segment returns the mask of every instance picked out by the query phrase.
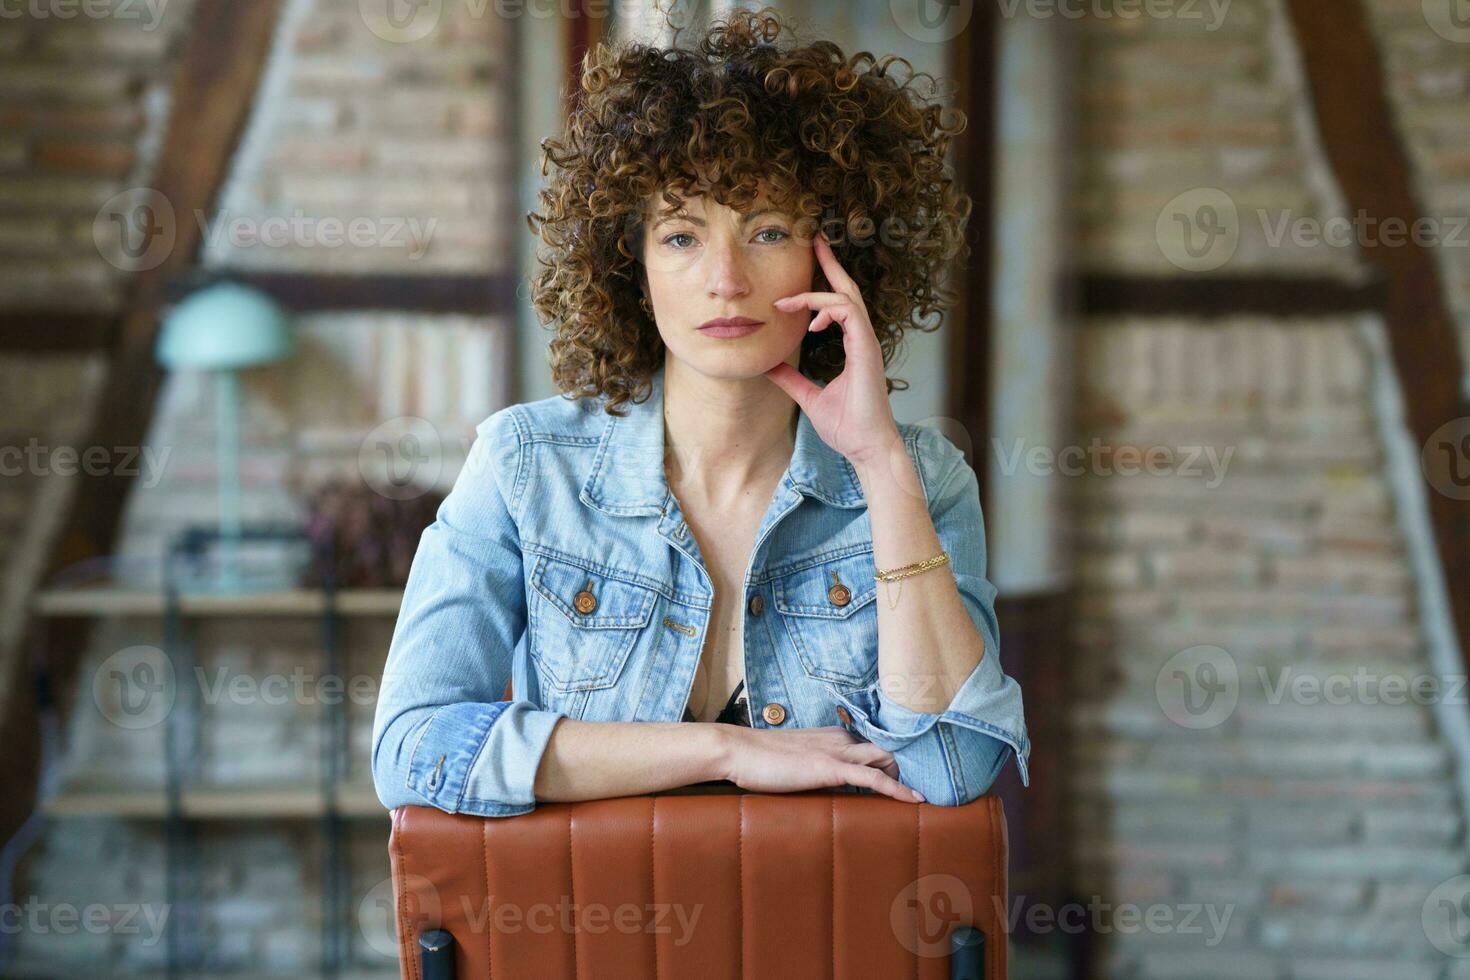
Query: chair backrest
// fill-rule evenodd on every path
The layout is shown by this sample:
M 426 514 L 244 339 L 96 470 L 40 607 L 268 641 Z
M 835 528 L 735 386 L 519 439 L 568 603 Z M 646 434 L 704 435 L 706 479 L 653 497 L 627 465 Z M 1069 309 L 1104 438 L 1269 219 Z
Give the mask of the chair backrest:
M 540 803 L 528 815 L 483 818 L 410 805 L 393 811 L 390 848 L 402 976 L 422 980 L 417 937 L 438 927 L 454 936 L 454 977 L 505 980 L 593 975 L 623 978 L 773 976 L 799 978 L 950 977 L 949 941 L 955 929 L 969 924 L 985 934 L 983 975 L 989 980 L 1006 978 L 1006 825 L 999 799 L 989 795 L 959 808 L 905 803 L 876 794 L 818 791 L 771 795 L 695 787 L 669 793 L 570 803 Z

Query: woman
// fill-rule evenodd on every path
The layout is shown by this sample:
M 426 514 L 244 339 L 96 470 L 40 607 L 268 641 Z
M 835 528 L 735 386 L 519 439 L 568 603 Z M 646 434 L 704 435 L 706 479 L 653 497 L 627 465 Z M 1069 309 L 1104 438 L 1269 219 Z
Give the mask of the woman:
M 1001 671 L 976 478 L 960 451 L 934 430 L 894 421 L 884 369 L 906 329 L 944 308 L 939 275 L 960 250 L 969 203 L 944 169 L 943 154 L 964 120 L 951 124 L 865 52 L 848 59 L 831 43 L 780 46 L 781 22 L 765 10 L 715 23 L 694 50 L 600 46 L 584 64 L 583 91 L 563 139 L 542 142 L 557 170 L 528 220 L 547 246 L 533 292 L 538 313 L 555 324 L 550 367 L 563 395 L 503 409 L 482 422 L 464 470 L 419 544 L 390 648 L 374 724 L 372 771 L 383 805 L 417 804 L 495 817 L 527 813 L 538 803 L 646 793 L 714 779 L 769 793 L 833 787 L 952 806 L 982 795 L 1013 753 L 1025 781 L 1028 747 L 1018 686 Z

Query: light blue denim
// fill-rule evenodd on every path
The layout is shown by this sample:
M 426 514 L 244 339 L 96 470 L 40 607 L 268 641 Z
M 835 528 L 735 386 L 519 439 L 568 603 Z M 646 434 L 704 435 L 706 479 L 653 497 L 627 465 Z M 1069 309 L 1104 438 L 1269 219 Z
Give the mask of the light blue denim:
M 377 794 L 388 809 L 411 803 L 478 815 L 509 816 L 533 811 L 535 774 L 557 720 L 680 722 L 709 625 L 713 584 L 665 477 L 661 369 L 646 402 L 623 405 L 624 419 L 602 413 L 601 400 L 554 397 L 502 409 L 481 422 L 461 473 L 418 544 L 391 642 L 373 724 L 372 771 Z M 965 804 L 987 791 L 1012 753 L 1025 786 L 1029 751 L 1020 687 L 1002 672 L 976 476 L 959 449 L 933 427 L 900 424 L 942 546 L 950 554 L 950 572 L 987 651 L 943 714 L 913 712 L 880 691 L 877 670 L 878 595 L 867 506 L 852 465 L 823 441 L 800 411 L 793 455 L 758 529 L 745 580 L 744 663 L 753 728 L 840 726 L 894 754 L 904 782 L 938 805 Z M 851 600 L 837 605 L 827 594 L 835 581 L 847 586 Z M 773 703 L 785 709 L 778 725 L 767 722 L 761 709 Z M 514 701 L 501 700 L 512 677 Z

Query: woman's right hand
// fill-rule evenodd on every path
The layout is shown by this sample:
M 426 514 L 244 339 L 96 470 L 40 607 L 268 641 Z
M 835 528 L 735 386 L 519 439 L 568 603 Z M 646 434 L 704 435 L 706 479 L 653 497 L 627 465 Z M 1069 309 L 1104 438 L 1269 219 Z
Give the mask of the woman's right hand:
M 924 802 L 921 794 L 898 781 L 899 769 L 894 755 L 838 726 L 831 726 L 777 731 L 721 725 L 728 729 L 722 777 L 749 791 L 780 793 L 847 785 L 866 787 L 905 802 Z

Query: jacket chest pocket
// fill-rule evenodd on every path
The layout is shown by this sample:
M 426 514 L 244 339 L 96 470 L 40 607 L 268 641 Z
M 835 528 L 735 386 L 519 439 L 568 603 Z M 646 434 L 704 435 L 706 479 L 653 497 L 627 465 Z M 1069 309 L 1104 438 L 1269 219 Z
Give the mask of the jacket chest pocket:
M 823 561 L 777 576 L 772 584 L 775 610 L 781 615 L 805 674 L 816 680 L 852 687 L 864 686 L 876 679 L 878 646 L 876 588 L 871 550 Z
M 651 617 L 658 595 L 656 590 L 547 556 L 539 556 L 531 570 L 528 603 L 528 651 L 545 684 L 562 693 L 610 687 L 615 684 L 638 638 Z

